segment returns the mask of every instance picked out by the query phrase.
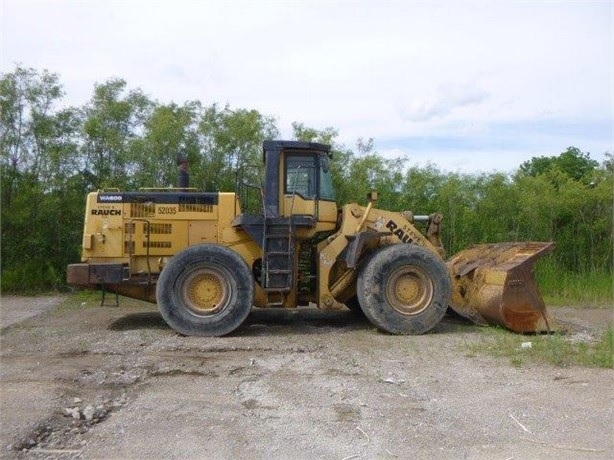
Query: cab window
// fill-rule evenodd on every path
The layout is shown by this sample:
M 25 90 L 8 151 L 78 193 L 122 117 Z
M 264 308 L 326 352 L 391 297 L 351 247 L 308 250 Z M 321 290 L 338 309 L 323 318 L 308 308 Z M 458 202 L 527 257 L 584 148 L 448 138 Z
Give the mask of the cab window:
M 296 194 L 307 200 L 312 200 L 319 199 L 329 201 L 335 201 L 332 177 L 328 165 L 328 157 L 321 155 L 300 155 L 289 154 L 286 158 L 286 163 L 285 194 Z
M 320 175 L 320 182 L 319 199 L 327 201 L 335 201 L 334 186 L 333 188 L 332 176 L 330 170 L 328 166 L 328 157 L 321 157 L 320 168 L 319 167 Z
M 285 193 L 298 195 L 307 200 L 315 200 L 317 188 L 315 160 L 313 156 L 297 155 L 288 155 L 286 163 L 286 178 Z

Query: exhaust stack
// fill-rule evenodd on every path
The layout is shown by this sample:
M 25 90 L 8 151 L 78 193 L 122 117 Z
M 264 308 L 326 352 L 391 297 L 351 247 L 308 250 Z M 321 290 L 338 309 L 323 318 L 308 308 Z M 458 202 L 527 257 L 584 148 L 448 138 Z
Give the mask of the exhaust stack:
M 177 164 L 179 167 L 179 182 L 178 184 L 179 188 L 189 188 L 189 182 L 188 162 L 187 158 L 183 155 L 179 155 L 177 159 Z

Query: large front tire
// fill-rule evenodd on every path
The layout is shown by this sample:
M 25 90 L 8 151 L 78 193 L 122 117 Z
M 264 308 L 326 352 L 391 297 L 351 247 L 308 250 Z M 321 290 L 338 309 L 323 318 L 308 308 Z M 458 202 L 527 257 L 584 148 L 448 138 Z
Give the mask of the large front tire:
M 236 329 L 245 321 L 252 307 L 254 296 L 254 284 L 251 272 L 244 260 L 237 254 L 226 247 L 210 244 L 204 244 L 190 247 L 172 257 L 162 271 L 156 287 L 156 295 L 158 307 L 163 318 L 170 326 L 181 334 L 193 336 L 221 336 L 229 334 Z
M 447 269 L 443 261 L 434 253 L 422 247 L 411 244 L 394 244 L 380 249 L 372 255 L 359 274 L 357 282 L 357 294 L 360 305 L 368 319 L 380 329 L 393 334 L 422 334 L 433 328 L 444 317 L 451 294 L 451 283 Z

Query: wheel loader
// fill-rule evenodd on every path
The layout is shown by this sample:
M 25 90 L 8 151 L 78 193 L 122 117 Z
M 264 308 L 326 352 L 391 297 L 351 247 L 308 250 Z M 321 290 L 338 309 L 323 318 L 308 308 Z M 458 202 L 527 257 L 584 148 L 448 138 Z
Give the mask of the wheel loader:
M 329 166 L 332 151 L 328 145 L 295 141 L 264 141 L 263 148 L 265 179 L 262 188 L 241 184 L 236 193 L 199 191 L 188 186 L 185 164 L 181 167 L 179 188 L 134 191 L 102 190 L 87 195 L 82 248 L 82 263 L 68 265 L 67 282 L 156 303 L 163 318 L 179 334 L 195 336 L 226 336 L 244 323 L 253 307 L 290 308 L 313 305 L 325 310 L 350 309 L 363 314 L 380 330 L 393 334 L 423 334 L 438 324 L 448 308 L 479 324 L 496 324 L 518 332 L 548 331 L 555 325 L 540 296 L 533 274 L 534 260 L 553 249 L 553 243 L 506 243 L 483 245 L 467 249 L 446 261 L 440 237 L 442 216 L 389 211 L 376 208 L 377 191 L 370 192 L 366 207 L 353 202 L 337 208 Z

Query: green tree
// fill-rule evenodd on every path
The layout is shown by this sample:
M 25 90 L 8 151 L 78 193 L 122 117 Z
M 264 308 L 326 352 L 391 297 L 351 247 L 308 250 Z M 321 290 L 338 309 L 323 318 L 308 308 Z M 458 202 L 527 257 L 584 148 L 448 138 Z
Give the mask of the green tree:
M 437 211 L 443 213 L 442 240 L 443 244 L 449 254 L 453 254 L 460 250 L 480 241 L 481 236 L 479 231 L 480 217 L 477 213 L 476 204 L 478 199 L 474 176 L 456 173 L 443 173 L 431 166 L 420 170 L 413 170 L 414 179 L 412 182 L 422 183 L 425 190 L 422 194 L 427 204 L 421 213 L 429 214 Z
M 590 176 L 593 170 L 599 165 L 597 161 L 591 159 L 589 153 L 585 153 L 575 147 L 568 147 L 566 151 L 557 156 L 547 157 L 534 157 L 530 160 L 524 162 L 519 168 L 519 174 L 524 175 L 535 176 L 549 173 L 558 169 L 570 178 L 576 181 L 586 181 Z
M 519 224 L 518 220 L 519 206 L 516 188 L 508 176 L 502 173 L 480 174 L 475 181 L 477 196 L 475 215 L 478 216 L 479 222 L 475 222 L 475 228 L 479 230 L 479 235 L 476 242 L 488 242 L 517 241 L 519 232 Z
M 58 76 L 45 71 L 38 71 L 17 66 L 14 72 L 3 74 L 0 80 L 0 137 L 2 233 L 2 277 L 3 289 L 16 289 L 34 286 L 38 288 L 56 286 L 62 283 L 65 264 L 77 256 L 76 248 L 71 239 L 75 232 L 64 232 L 66 226 L 79 229 L 82 216 L 82 207 L 70 201 L 66 188 L 77 167 L 78 138 L 77 134 L 80 120 L 76 109 L 56 109 L 63 95 Z
M 602 166 L 575 147 L 571 147 L 556 157 L 538 157 L 522 164 L 516 176 L 516 186 L 519 191 L 521 236 L 531 239 L 553 240 L 558 244 L 554 257 L 562 269 L 577 272 L 588 272 L 612 269 L 612 216 L 613 200 L 612 191 L 614 187 L 613 174 L 608 168 L 607 158 Z
M 201 161 L 195 164 L 193 169 L 195 180 L 209 190 L 231 191 L 235 190 L 237 180 L 240 175 L 244 180 L 253 184 L 261 183 L 263 169 L 262 154 L 262 142 L 267 139 L 274 139 L 279 135 L 274 119 L 263 115 L 255 110 L 238 109 L 234 110 L 227 106 L 221 109 L 215 104 L 206 108 L 200 120 L 198 132 L 202 139 L 202 154 Z
M 201 159 L 201 149 L 198 131 L 198 124 L 202 111 L 201 102 L 195 101 L 179 106 L 173 103 L 166 105 L 156 105 L 144 123 L 144 133 L 133 140 L 130 151 L 130 157 L 134 172 L 128 185 L 132 188 L 143 187 L 173 187 L 178 185 L 177 158 L 182 155 L 192 163 L 199 163 Z
M 189 160 L 193 186 L 210 190 L 233 191 L 238 177 L 260 186 L 262 179 L 262 141 L 280 136 L 274 119 L 252 109 L 232 109 L 214 104 L 205 108 L 199 101 L 163 104 L 153 101 L 138 89 L 129 90 L 124 79 L 113 79 L 95 86 L 91 100 L 81 108 L 60 107 L 64 93 L 57 74 L 18 66 L 13 71 L 0 75 L 0 184 L 2 275 L 2 289 L 40 289 L 63 285 L 65 265 L 78 260 L 86 192 L 105 187 L 135 188 L 144 186 L 169 187 L 177 184 L 177 155 L 185 155 Z M 332 145 L 333 158 L 330 164 L 339 203 L 366 202 L 365 195 L 374 188 L 380 192 L 379 208 L 394 210 L 411 210 L 418 214 L 444 213 L 443 240 L 449 254 L 475 243 L 511 240 L 554 240 L 558 245 L 552 259 L 556 274 L 611 274 L 613 261 L 613 210 L 614 171 L 611 153 L 607 153 L 601 166 L 577 147 L 570 147 L 559 155 L 535 157 L 521 165 L 513 178 L 502 174 L 471 175 L 442 172 L 432 165 L 422 167 L 410 166 L 405 158 L 387 159 L 378 154 L 374 139 L 359 139 L 351 149 L 339 143 L 335 128 L 314 129 L 298 122 L 292 123 L 293 139 Z
M 359 138 L 356 145 L 357 153 L 353 155 L 348 163 L 343 169 L 344 188 L 349 200 L 364 204 L 368 193 L 373 190 L 377 190 L 379 197 L 377 206 L 383 209 L 400 210 L 403 201 L 402 194 L 402 184 L 405 159 L 401 158 L 386 159 L 378 154 L 375 150 L 375 145 L 373 139 L 366 140 Z
M 152 113 L 154 104 L 140 89 L 127 91 L 127 83 L 122 79 L 111 79 L 105 83 L 95 85 L 94 94 L 90 102 L 86 104 L 83 110 L 84 117 L 82 153 L 84 170 L 87 171 L 93 188 L 115 187 L 126 188 L 131 182 L 131 178 L 141 166 L 133 157 L 133 143 L 145 129 L 145 123 Z
M 322 130 L 304 126 L 304 123 L 296 122 L 292 122 L 293 135 L 293 139 L 298 141 L 309 142 L 317 142 L 335 147 L 336 139 L 338 135 L 338 131 L 331 127 L 327 127 Z

